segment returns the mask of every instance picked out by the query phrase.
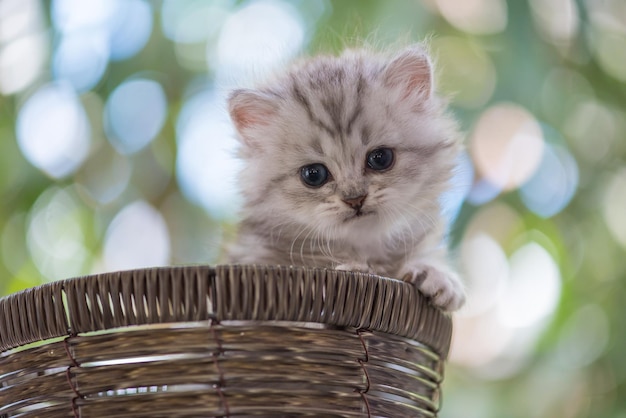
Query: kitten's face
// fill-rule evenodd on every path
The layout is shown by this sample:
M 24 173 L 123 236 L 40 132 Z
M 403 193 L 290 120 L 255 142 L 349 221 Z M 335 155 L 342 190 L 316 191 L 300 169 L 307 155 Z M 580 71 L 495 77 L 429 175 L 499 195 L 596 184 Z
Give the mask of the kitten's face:
M 242 156 L 248 161 L 242 176 L 244 194 L 249 205 L 259 212 L 259 217 L 274 217 L 304 226 L 305 233 L 330 234 L 335 237 L 363 239 L 373 235 L 388 234 L 415 224 L 415 219 L 423 219 L 425 224 L 439 215 L 437 200 L 449 176 L 457 149 L 457 139 L 452 121 L 444 115 L 430 90 L 431 77 L 429 64 L 424 54 L 408 55 L 418 61 L 403 60 L 398 68 L 372 57 L 361 55 L 317 59 L 294 71 L 273 89 L 260 92 L 243 92 L 243 98 L 235 94 L 231 100 L 231 112 L 243 140 Z

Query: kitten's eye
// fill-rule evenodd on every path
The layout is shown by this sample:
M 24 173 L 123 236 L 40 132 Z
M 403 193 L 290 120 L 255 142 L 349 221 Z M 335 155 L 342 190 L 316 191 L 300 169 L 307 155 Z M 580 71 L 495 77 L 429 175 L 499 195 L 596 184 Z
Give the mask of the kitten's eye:
M 328 181 L 329 175 L 328 169 L 324 165 L 319 163 L 309 165 L 305 166 L 300 169 L 301 178 L 306 185 L 313 187 L 320 187 Z
M 369 153 L 366 161 L 369 168 L 377 171 L 381 171 L 390 168 L 394 161 L 394 152 L 389 148 L 378 148 Z

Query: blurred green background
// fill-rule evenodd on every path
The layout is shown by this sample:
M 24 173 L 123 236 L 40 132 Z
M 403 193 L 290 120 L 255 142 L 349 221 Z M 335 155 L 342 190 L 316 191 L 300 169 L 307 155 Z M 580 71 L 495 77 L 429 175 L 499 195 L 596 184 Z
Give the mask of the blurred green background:
M 146 0 L 0 0 L 0 296 L 52 280 L 86 274 L 145 266 L 216 262 L 222 241 L 232 233 L 239 201 L 232 182 L 239 163 L 232 156 L 235 144 L 223 101 L 230 88 L 249 85 L 300 53 L 335 52 L 364 40 L 379 47 L 428 39 L 438 67 L 440 91 L 448 95 L 467 135 L 467 149 L 445 207 L 453 223 L 450 236 L 468 287 L 468 304 L 455 318 L 454 346 L 446 373 L 442 418 L 564 417 L 626 418 L 626 289 L 626 15 L 625 0 L 431 0 L 251 1 Z

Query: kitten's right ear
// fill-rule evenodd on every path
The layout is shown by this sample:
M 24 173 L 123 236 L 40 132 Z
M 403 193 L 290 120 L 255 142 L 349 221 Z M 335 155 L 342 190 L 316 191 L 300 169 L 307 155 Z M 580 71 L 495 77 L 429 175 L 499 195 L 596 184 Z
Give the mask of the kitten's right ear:
M 228 100 L 228 106 L 230 115 L 233 122 L 245 145 L 250 146 L 254 146 L 255 138 L 255 132 L 259 127 L 269 125 L 278 112 L 278 107 L 275 98 L 265 93 L 257 91 L 244 89 L 240 89 L 232 92 Z
M 433 66 L 431 60 L 426 51 L 421 45 L 415 45 L 403 51 L 394 58 L 388 65 L 384 71 L 385 81 L 387 85 L 393 88 L 400 88 L 405 93 L 404 97 L 405 99 L 414 95 L 429 98 L 433 93 L 434 86 L 433 73 Z

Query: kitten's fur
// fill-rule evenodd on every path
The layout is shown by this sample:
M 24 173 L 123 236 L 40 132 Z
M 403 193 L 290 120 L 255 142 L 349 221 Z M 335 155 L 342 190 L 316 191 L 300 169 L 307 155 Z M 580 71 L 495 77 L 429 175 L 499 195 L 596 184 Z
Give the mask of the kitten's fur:
M 455 310 L 462 305 L 464 298 L 462 286 L 455 272 L 448 266 L 443 238 L 444 227 L 438 199 L 447 186 L 460 146 L 460 140 L 455 121 L 446 113 L 445 104 L 434 93 L 432 64 L 423 47 L 417 44 L 391 57 L 365 51 L 348 50 L 338 57 L 320 56 L 301 62 L 271 84 L 256 90 L 236 90 L 229 98 L 229 109 L 242 145 L 240 154 L 245 163 L 240 179 L 244 199 L 243 216 L 237 241 L 229 250 L 230 262 L 313 266 L 368 272 L 413 281 L 437 305 L 447 310 Z M 301 179 L 300 168 L 313 163 L 323 163 L 331 174 L 329 182 L 318 188 L 307 187 Z M 368 153 L 383 146 L 395 151 L 395 162 L 387 171 L 373 171 L 365 165 Z M 359 213 L 343 200 L 363 195 L 367 195 Z

